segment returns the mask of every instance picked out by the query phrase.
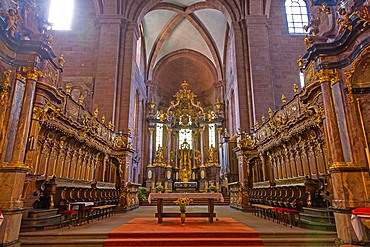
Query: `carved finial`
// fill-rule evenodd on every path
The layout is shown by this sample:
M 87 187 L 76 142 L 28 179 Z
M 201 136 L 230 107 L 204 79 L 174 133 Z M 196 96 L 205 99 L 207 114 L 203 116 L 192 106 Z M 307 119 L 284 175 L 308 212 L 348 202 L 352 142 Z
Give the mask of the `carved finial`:
M 311 47 L 313 44 L 313 42 L 311 38 L 307 35 L 306 36 L 304 40 L 307 48 Z
M 60 68 L 64 68 L 63 67 L 65 63 L 64 55 L 61 53 L 58 59 L 58 65 Z
M 69 95 L 71 94 L 71 85 L 72 84 L 68 83 L 66 85 L 66 94 Z
M 264 115 L 262 115 L 261 119 L 262 123 L 264 123 L 266 119 Z
M 282 104 L 286 104 L 286 97 L 283 93 L 281 98 Z
M 299 66 L 299 68 L 301 72 L 304 67 L 304 61 L 302 57 L 303 56 L 299 56 L 297 62 L 298 68 Z
M 84 102 L 84 98 L 85 99 L 82 93 L 79 98 L 79 101 L 78 101 L 81 106 Z
M 293 89 L 295 95 L 296 93 L 297 95 L 299 87 L 298 86 L 295 82 L 293 85 Z
M 271 119 L 273 115 L 273 112 L 271 108 L 268 109 L 269 118 Z
M 93 115 L 94 117 L 98 117 L 99 111 L 99 110 L 97 107 L 94 111 Z
M 259 124 L 257 120 L 254 125 L 254 128 L 255 130 L 259 128 Z
M 326 15 L 329 15 L 331 13 L 330 8 L 329 9 L 327 5 L 325 2 L 320 6 L 319 7 L 318 14 L 322 12 Z
M 109 121 L 108 126 L 109 129 L 112 130 L 113 130 L 114 126 L 112 123 L 112 121 Z
M 104 125 L 105 122 L 105 115 L 103 115 L 101 121 Z
M 185 79 L 181 85 L 182 88 L 184 89 L 188 89 L 189 84 L 188 84 L 186 80 Z
M 150 111 L 153 112 L 156 105 L 156 104 L 153 97 L 152 97 L 150 102 L 148 104 Z

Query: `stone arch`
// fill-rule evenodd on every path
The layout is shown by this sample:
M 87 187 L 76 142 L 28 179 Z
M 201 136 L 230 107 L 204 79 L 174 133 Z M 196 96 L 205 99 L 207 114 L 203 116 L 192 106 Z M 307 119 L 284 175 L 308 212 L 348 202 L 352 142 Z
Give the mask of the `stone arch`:
M 157 86 L 159 94 L 168 95 L 168 102 L 172 101 L 172 96 L 178 89 L 180 84 L 183 80 L 187 80 L 190 84 L 190 89 L 201 98 L 202 94 L 204 97 L 209 99 L 214 96 L 214 83 L 218 81 L 217 71 L 214 65 L 207 57 L 200 53 L 193 50 L 183 49 L 168 54 L 158 61 L 154 69 L 150 80 Z M 167 86 L 160 86 L 165 85 Z

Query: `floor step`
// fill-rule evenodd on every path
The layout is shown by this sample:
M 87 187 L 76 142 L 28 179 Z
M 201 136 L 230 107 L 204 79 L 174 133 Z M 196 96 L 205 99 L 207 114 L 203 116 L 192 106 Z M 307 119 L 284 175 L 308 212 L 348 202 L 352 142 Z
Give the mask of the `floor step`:
M 312 247 L 314 246 L 318 246 L 316 247 L 323 246 L 329 246 L 333 247 L 336 246 L 335 243 L 335 239 L 333 238 L 317 238 L 319 239 L 313 238 L 309 239 L 305 238 L 291 238 L 287 239 L 281 238 L 269 238 L 267 239 L 263 239 L 263 246 L 308 246 Z
M 172 232 L 166 236 L 169 239 L 177 238 L 175 239 L 191 238 L 241 238 L 239 237 L 248 238 L 256 238 L 258 237 L 258 233 L 250 232 L 202 232 L 200 235 L 199 232 L 183 232 L 185 233 L 177 232 Z M 138 232 L 128 232 L 126 233 L 111 233 L 109 234 L 110 238 L 115 239 L 113 238 L 128 239 L 148 239 L 155 238 L 159 239 L 163 237 L 163 233 L 145 232 L 142 233 Z
M 105 247 L 106 246 L 152 246 L 152 244 L 163 246 L 171 246 L 175 245 L 180 246 L 216 246 L 220 245 L 235 246 L 261 246 L 262 242 L 260 238 L 216 238 L 212 239 L 208 238 L 197 238 L 180 238 L 176 239 L 172 238 L 162 238 L 140 239 L 109 239 L 104 242 Z

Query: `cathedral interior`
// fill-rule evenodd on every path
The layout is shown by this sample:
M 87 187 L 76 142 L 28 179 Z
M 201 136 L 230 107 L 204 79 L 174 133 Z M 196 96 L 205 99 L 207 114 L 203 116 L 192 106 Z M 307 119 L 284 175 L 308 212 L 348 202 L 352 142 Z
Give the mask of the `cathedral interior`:
M 19 233 L 54 229 L 77 220 L 100 218 L 118 212 L 130 212 L 142 207 L 150 193 L 163 196 L 179 193 L 206 195 L 212 192 L 227 199 L 227 206 L 234 210 L 281 220 L 286 223 L 299 220 L 300 227 L 309 229 L 320 226 L 320 230 L 336 232 L 336 239 L 332 246 L 370 244 L 370 185 L 369 162 L 370 108 L 367 104 L 370 98 L 370 0 L 364 0 L 70 0 L 66 1 L 44 0 L 1 0 L 0 5 L 0 199 L 0 246 L 24 246 Z M 70 208 L 78 202 L 84 204 L 83 215 Z M 52 17 L 57 12 L 62 13 L 61 28 Z

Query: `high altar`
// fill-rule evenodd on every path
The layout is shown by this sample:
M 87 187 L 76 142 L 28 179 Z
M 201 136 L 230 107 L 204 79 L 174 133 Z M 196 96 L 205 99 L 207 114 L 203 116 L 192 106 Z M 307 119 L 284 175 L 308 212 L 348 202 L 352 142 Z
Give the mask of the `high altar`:
M 150 138 L 149 143 L 149 162 L 146 173 L 146 186 L 151 189 L 160 184 L 164 186 L 166 192 L 179 191 L 187 190 L 204 192 L 208 190 L 209 185 L 214 184 L 219 190 L 220 182 L 219 143 L 224 120 L 222 111 L 223 105 L 218 102 L 214 105 L 214 109 L 204 110 L 200 102 L 195 103 L 196 95 L 189 89 L 189 85 L 186 81 L 181 84 L 181 89 L 176 93 L 175 97 L 176 101 L 172 101 L 167 109 L 157 109 L 157 105 L 153 100 L 149 103 L 150 111 L 148 118 Z

